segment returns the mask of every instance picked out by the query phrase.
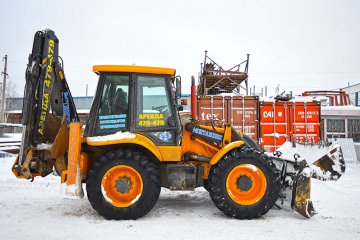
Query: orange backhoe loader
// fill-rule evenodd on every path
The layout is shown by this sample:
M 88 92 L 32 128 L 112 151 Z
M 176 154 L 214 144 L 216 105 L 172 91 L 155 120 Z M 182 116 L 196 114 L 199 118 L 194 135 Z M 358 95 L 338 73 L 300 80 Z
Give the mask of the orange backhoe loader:
M 53 31 L 47 30 L 35 33 L 33 48 L 26 71 L 26 81 L 22 119 L 23 131 L 21 150 L 11 170 L 19 178 L 33 179 L 37 176 L 45 177 L 55 169 L 60 174 L 62 183 L 66 184 L 68 194 L 83 196 L 82 186 L 85 182 L 87 196 L 93 208 L 107 219 L 136 219 L 143 216 L 151 210 L 158 200 L 161 187 L 177 190 L 190 190 L 204 186 L 208 191 L 215 206 L 228 216 L 241 219 L 251 219 L 266 214 L 283 195 L 284 189 L 290 186 L 293 190 L 293 208 L 305 217 L 310 217 L 315 213 L 310 198 L 310 177 L 324 180 L 323 173 L 328 179 L 336 179 L 344 173 L 345 167 L 340 148 L 336 145 L 322 147 L 328 153 L 311 165 L 301 158 L 289 159 L 282 158 L 279 151 L 275 155 L 259 151 L 258 146 L 225 123 L 220 127 L 198 125 L 193 111 L 191 122 L 181 124 L 178 111 L 180 107 L 177 102 L 181 94 L 181 78 L 175 75 L 175 69 L 167 68 L 115 65 L 98 65 L 93 67 L 93 71 L 99 75 L 98 86 L 85 129 L 82 128 L 62 67 L 61 59 L 58 55 L 58 40 Z M 196 94 L 194 78 L 191 93 Z

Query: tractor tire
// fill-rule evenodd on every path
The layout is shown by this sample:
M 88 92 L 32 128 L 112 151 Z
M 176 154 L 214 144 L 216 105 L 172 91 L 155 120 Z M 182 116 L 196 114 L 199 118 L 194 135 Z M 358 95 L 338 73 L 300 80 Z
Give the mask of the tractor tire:
M 208 184 L 210 184 L 208 179 L 204 179 L 203 188 L 204 186 L 205 190 L 207 190 L 209 193 L 210 189 L 210 185 Z
M 247 144 L 249 144 L 250 147 L 258 151 L 261 151 L 261 148 L 260 147 L 255 140 L 254 140 L 249 136 L 244 134 L 243 137 Z
M 92 168 L 89 172 L 86 184 L 87 195 L 91 205 L 97 212 L 105 218 L 118 220 L 137 219 L 147 214 L 154 206 L 158 200 L 161 188 L 159 167 L 148 157 L 142 153 L 129 149 L 119 149 L 117 150 L 108 152 L 102 156 L 93 164 Z
M 280 172 L 272 161 L 265 154 L 248 147 L 242 147 L 234 150 L 225 155 L 220 161 L 211 168 L 209 176 L 210 184 L 210 196 L 215 206 L 228 216 L 239 219 L 250 219 L 257 218 L 265 214 L 272 208 L 279 197 L 281 187 L 280 178 Z

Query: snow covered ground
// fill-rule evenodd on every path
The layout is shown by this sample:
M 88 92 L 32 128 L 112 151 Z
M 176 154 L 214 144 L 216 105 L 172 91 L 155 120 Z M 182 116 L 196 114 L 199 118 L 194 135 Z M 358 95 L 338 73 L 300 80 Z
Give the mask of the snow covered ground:
M 108 221 L 99 216 L 91 207 L 86 197 L 80 200 L 64 198 L 60 191 L 59 177 L 51 176 L 43 179 L 38 178 L 32 183 L 14 178 L 10 170 L 14 158 L 0 158 L 0 239 L 133 239 L 236 239 L 360 239 L 360 165 L 348 166 L 345 175 L 337 182 L 321 182 L 313 179 L 312 199 L 319 214 L 310 219 L 305 219 L 293 211 L 287 206 L 281 210 L 272 209 L 268 214 L 256 220 L 238 220 L 229 218 L 222 214 L 212 203 L 206 191 L 202 187 L 194 192 L 171 192 L 162 188 L 160 199 L 152 211 L 142 219 L 127 221 Z

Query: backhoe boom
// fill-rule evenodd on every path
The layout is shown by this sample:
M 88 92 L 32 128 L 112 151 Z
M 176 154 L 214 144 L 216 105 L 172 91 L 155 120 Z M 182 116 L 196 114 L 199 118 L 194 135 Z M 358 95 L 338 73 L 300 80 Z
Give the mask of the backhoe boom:
M 67 125 L 72 122 L 79 122 L 79 120 L 73 100 L 59 59 L 58 52 L 59 41 L 53 31 L 49 30 L 35 32 L 32 52 L 29 56 L 25 75 L 26 77 L 26 82 L 24 94 L 23 110 L 21 122 L 23 125 L 23 131 L 21 147 L 19 156 L 14 168 L 18 176 L 22 176 L 27 178 L 31 178 L 37 175 L 47 175 L 51 168 L 55 163 L 57 158 L 62 157 L 65 150 L 63 146 L 60 152 L 58 147 L 54 146 L 54 142 L 60 131 L 62 125 Z M 62 135 L 68 135 L 67 129 L 62 128 Z M 44 148 L 44 144 L 51 145 Z M 62 138 L 68 139 L 68 136 Z M 67 145 L 63 143 L 60 145 Z M 58 141 L 60 142 L 60 136 Z

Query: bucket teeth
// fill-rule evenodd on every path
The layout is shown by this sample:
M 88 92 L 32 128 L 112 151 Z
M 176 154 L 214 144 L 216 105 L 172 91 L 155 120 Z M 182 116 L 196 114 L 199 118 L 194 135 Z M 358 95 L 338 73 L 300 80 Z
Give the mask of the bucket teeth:
M 293 209 L 306 218 L 310 218 L 318 213 L 314 209 L 312 201 L 309 199 L 307 199 L 299 205 L 294 205 Z

